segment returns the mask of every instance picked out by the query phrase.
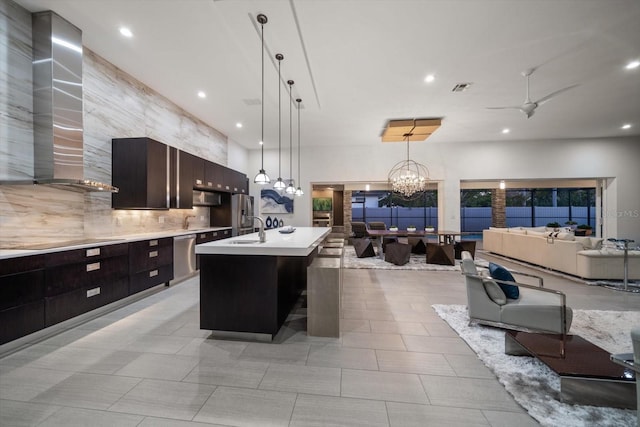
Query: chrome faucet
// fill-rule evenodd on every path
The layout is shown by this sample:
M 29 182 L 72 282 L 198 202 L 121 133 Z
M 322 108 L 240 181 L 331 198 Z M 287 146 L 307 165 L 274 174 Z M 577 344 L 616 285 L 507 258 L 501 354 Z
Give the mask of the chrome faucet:
M 189 218 L 194 218 L 197 216 L 193 215 L 186 215 L 183 222 L 183 229 L 187 230 L 189 226 Z
M 266 234 L 264 228 L 264 222 L 262 218 L 258 216 L 249 216 L 249 218 L 251 218 L 256 219 L 260 221 L 259 238 L 260 243 L 262 243 L 266 242 Z

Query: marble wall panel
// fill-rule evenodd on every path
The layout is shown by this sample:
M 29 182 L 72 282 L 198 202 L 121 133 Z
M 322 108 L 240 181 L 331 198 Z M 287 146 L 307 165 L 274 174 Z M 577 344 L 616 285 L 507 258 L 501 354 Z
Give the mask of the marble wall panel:
M 52 187 L 42 186 L 9 185 L 3 186 L 0 192 L 0 247 L 7 248 L 14 248 L 30 244 L 78 239 L 84 236 L 84 199 L 82 193 L 60 190 Z
M 0 180 L 28 180 L 33 178 L 33 133 L 32 110 L 32 61 L 31 14 L 13 2 L 6 0 L 0 0 Z

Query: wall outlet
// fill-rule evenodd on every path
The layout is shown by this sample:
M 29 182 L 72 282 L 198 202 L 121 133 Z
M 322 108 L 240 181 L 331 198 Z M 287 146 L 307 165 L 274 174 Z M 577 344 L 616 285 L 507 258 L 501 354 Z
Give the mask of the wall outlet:
M 205 218 L 204 215 L 201 215 L 200 217 L 200 221 L 204 221 Z
M 160 216 L 158 217 L 158 221 L 160 224 L 164 224 L 165 220 L 165 217 L 164 216 Z

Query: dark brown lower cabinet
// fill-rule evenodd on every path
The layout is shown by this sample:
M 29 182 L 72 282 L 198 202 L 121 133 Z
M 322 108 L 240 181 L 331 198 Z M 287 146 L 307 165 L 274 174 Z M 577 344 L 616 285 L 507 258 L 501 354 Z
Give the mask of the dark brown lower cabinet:
M 129 294 L 133 294 L 169 281 L 173 279 L 173 237 L 156 239 L 133 242 L 130 245 L 130 270 Z
M 45 298 L 45 328 L 128 296 L 129 266 L 129 244 L 125 243 L 84 249 L 58 252 L 45 255 L 46 262 L 44 294 Z
M 0 260 L 0 345 L 44 328 L 44 257 L 40 255 Z

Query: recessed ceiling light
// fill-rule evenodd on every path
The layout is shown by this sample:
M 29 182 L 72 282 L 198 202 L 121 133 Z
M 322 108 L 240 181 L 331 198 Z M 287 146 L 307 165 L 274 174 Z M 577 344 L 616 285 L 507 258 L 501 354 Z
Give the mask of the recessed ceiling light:
M 198 97 L 202 98 L 206 98 L 206 93 L 204 91 L 200 91 L 197 93 Z
M 237 128 L 241 128 L 243 127 L 242 123 L 238 122 L 237 121 L 236 126 Z
M 627 69 L 634 69 L 639 67 L 640 65 L 640 61 L 636 60 L 633 61 L 629 63 L 624 67 Z
M 120 34 L 128 38 L 131 38 L 133 35 L 132 31 L 129 28 L 125 27 L 120 27 L 119 32 L 120 30 Z
M 426 76 L 424 80 L 426 81 L 424 82 L 430 83 L 434 81 L 435 80 L 435 76 L 432 74 L 430 74 Z
M 504 134 L 508 134 L 510 131 L 511 130 L 507 128 L 503 128 L 501 132 Z
M 625 125 L 621 126 L 621 129 L 629 129 L 633 126 L 630 124 L 623 124 Z

